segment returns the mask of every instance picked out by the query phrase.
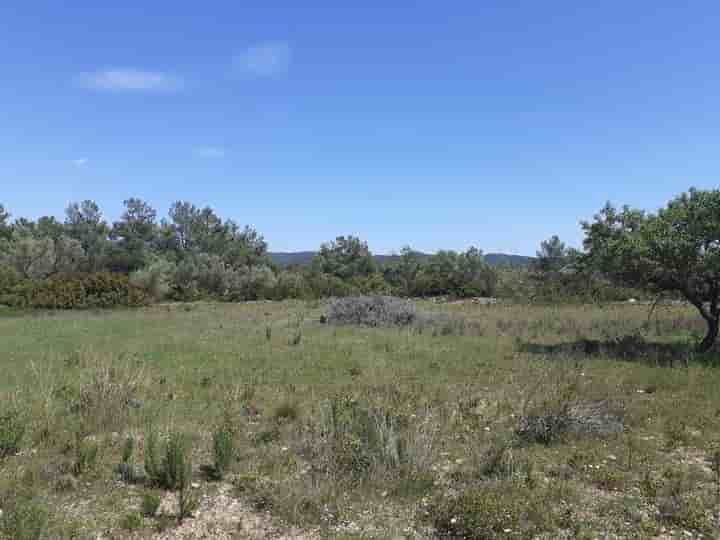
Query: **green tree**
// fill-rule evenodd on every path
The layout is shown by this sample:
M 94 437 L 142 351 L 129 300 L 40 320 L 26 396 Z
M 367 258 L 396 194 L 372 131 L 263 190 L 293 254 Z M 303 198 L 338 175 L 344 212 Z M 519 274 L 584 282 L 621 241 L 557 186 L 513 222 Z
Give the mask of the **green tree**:
M 329 274 L 344 280 L 349 280 L 354 277 L 362 277 L 367 276 L 375 272 L 377 268 L 376 264 L 368 247 L 367 243 L 354 236 L 338 236 L 334 241 L 322 244 L 319 252 L 313 260 L 313 268 L 321 273 Z
M 234 268 L 264 266 L 271 265 L 267 251 L 267 244 L 262 236 L 254 229 L 248 226 L 241 228 L 231 220 L 226 220 L 224 224 L 223 237 L 223 241 L 218 253 L 222 256 L 225 262 Z
M 398 258 L 391 263 L 385 266 L 384 271 L 385 280 L 395 288 L 400 295 L 410 297 L 419 294 L 417 287 L 417 281 L 418 275 L 422 268 L 423 262 L 423 255 L 408 246 L 402 248 Z
M 707 325 L 707 332 L 698 349 L 703 352 L 713 347 L 717 338 L 720 316 L 720 190 L 703 191 L 691 189 L 668 202 L 666 207 L 653 214 L 625 206 L 619 211 L 609 203 L 594 217 L 594 221 L 582 223 L 585 234 L 583 263 L 599 270 L 617 282 L 659 293 L 673 291 L 681 294 L 696 308 Z
M 10 215 L 2 204 L 0 204 L 0 240 L 9 240 L 12 234 L 12 228 L 10 224 Z
M 565 243 L 561 241 L 557 235 L 554 235 L 548 239 L 541 242 L 540 248 L 536 253 L 536 259 L 534 263 L 534 267 L 537 271 L 541 272 L 560 271 L 568 262 L 570 250 L 566 247 Z
M 60 235 L 55 238 L 38 234 L 36 229 L 32 230 L 25 227 L 13 235 L 12 241 L 6 242 L 0 251 L 0 261 L 14 269 L 22 277 L 28 279 L 39 279 L 60 273 L 69 273 L 77 271 L 85 260 L 85 255 L 80 242 L 65 235 Z
M 102 214 L 97 204 L 91 200 L 86 200 L 80 203 L 71 203 L 66 209 L 65 230 L 67 235 L 79 241 L 86 255 L 86 271 L 97 271 L 102 269 L 106 252 L 109 246 L 109 237 L 110 229 L 102 218 Z
M 150 242 L 153 238 L 155 233 L 157 212 L 146 202 L 138 198 L 131 198 L 124 201 L 125 210 L 122 215 L 120 220 L 113 224 L 113 237 L 128 240 L 140 240 L 146 242 Z
M 106 265 L 110 270 L 125 273 L 131 273 L 138 270 L 146 265 L 157 232 L 156 217 L 156 212 L 147 202 L 136 198 L 130 198 L 123 202 L 125 209 L 120 220 L 114 223 L 110 235 L 113 241 L 112 246 L 109 250 L 107 258 Z
M 495 293 L 497 282 L 497 272 L 488 265 L 481 250 L 471 246 L 467 251 L 459 253 L 451 250 L 441 250 L 424 260 L 416 277 L 416 289 L 418 294 L 425 295 L 453 295 L 461 297 L 480 296 L 491 296 Z

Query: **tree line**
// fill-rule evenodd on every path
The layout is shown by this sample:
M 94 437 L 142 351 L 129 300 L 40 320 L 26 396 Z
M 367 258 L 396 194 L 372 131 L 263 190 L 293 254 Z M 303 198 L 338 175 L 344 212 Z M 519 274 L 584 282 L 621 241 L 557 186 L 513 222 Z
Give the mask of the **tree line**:
M 366 243 L 355 236 L 342 236 L 321 245 L 310 267 L 281 268 L 272 262 L 263 236 L 254 229 L 220 217 L 209 207 L 199 207 L 187 201 L 177 201 L 171 205 L 166 218 L 158 219 L 157 211 L 143 200 L 132 198 L 124 201 L 124 211 L 118 221 L 108 224 L 97 204 L 90 200 L 68 205 L 63 222 L 50 215 L 35 220 L 13 218 L 0 204 L 0 302 L 19 306 L 46 304 L 65 308 L 62 301 L 48 301 L 48 288 L 57 289 L 60 296 L 73 296 L 67 290 L 70 281 L 81 287 L 80 277 L 106 273 L 105 279 L 117 285 L 122 282 L 144 301 L 166 299 L 184 301 L 208 298 L 231 301 L 336 296 L 355 294 L 393 294 L 405 296 L 451 295 L 461 297 L 494 295 L 498 273 L 487 264 L 481 251 L 473 247 L 463 252 L 445 251 L 429 256 L 405 248 L 394 262 L 380 265 L 373 257 Z
M 365 242 L 354 236 L 342 236 L 323 244 L 309 267 L 281 268 L 271 262 L 264 238 L 255 229 L 218 216 L 212 209 L 180 200 L 171 205 L 167 217 L 159 220 L 155 209 L 137 197 L 124 201 L 124 210 L 119 220 L 109 225 L 96 203 L 90 200 L 68 205 L 63 222 L 49 215 L 34 221 L 19 217 L 13 221 L 7 210 L 0 204 L 0 304 L 24 307 L 84 307 L 92 305 L 141 304 L 162 299 L 185 300 L 211 298 L 229 301 L 337 296 L 356 294 L 393 294 L 407 297 L 445 295 L 458 297 L 502 295 L 553 301 L 561 299 L 618 299 L 637 294 L 682 298 L 695 307 L 707 326 L 707 333 L 699 344 L 701 351 L 713 348 L 720 330 L 720 190 L 688 190 L 654 213 L 608 203 L 589 221 L 580 223 L 585 236 L 581 250 L 567 248 L 557 235 L 543 242 L 531 269 L 501 271 L 488 265 L 481 251 L 473 247 L 463 252 L 443 251 L 427 256 L 406 247 L 391 263 L 379 265 Z

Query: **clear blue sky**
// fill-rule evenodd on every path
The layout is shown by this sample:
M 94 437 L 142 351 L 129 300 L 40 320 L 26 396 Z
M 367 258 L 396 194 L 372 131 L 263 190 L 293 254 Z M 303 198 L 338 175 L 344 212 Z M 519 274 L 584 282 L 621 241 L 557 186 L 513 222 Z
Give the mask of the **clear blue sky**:
M 69 200 L 96 199 L 110 221 L 120 215 L 122 200 L 133 195 L 150 201 L 164 216 L 172 200 L 185 199 L 215 208 L 220 215 L 257 227 L 275 251 L 311 249 L 341 233 L 361 235 L 375 252 L 390 252 L 408 244 L 425 251 L 475 245 L 486 251 L 532 254 L 541 240 L 555 233 L 576 246 L 580 241 L 579 220 L 591 217 L 607 200 L 652 209 L 690 186 L 717 187 L 720 162 L 720 2 L 613 1 L 599 2 L 477 1 L 270 1 L 184 2 L 157 0 L 43 2 L 4 0 L 0 8 L 0 200 L 15 216 L 61 215 Z

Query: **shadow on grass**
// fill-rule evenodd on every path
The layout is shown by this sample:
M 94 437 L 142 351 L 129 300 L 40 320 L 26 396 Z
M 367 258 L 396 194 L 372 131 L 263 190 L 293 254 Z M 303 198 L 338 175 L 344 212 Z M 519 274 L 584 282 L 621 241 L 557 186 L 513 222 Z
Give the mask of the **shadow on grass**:
M 544 344 L 525 342 L 519 344 L 519 351 L 532 354 L 539 354 L 550 357 L 560 357 L 577 359 L 599 357 L 628 362 L 642 362 L 652 365 L 674 367 L 675 365 L 687 367 L 690 361 L 699 361 L 705 364 L 719 365 L 717 353 L 697 354 L 691 345 L 684 343 L 666 343 L 648 342 L 638 335 L 630 335 L 606 341 L 587 339 L 582 339 L 572 342 L 566 342 L 550 344 Z

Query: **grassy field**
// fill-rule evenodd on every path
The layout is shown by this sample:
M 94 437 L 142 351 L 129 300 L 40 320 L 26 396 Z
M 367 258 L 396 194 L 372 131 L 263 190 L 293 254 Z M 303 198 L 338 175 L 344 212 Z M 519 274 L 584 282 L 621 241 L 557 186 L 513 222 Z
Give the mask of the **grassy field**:
M 548 306 L 416 303 L 419 310 L 437 315 L 424 324 L 401 328 L 374 328 L 321 324 L 324 303 L 276 303 L 160 305 L 138 311 L 0 313 L 0 538 L 345 538 L 718 538 L 720 533 L 720 374 L 711 357 L 695 358 L 689 346 L 704 327 L 693 310 L 683 305 L 660 306 L 650 314 L 646 305 Z

